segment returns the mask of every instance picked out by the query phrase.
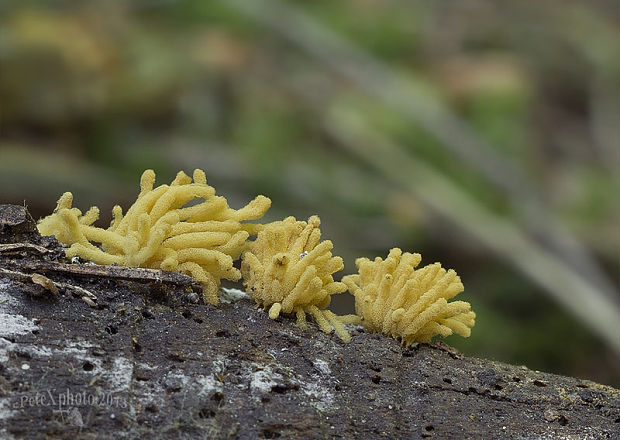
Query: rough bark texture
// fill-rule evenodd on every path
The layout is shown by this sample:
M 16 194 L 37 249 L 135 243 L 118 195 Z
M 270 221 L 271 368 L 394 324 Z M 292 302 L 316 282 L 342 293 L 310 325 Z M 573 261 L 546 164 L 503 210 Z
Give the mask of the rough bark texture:
M 306 333 L 296 327 L 293 318 L 282 317 L 274 321 L 244 298 L 216 307 L 196 303 L 189 279 L 140 280 L 140 274 L 127 278 L 98 267 L 94 276 L 53 269 L 61 254 L 54 240 L 38 237 L 24 208 L 0 206 L 0 243 L 29 243 L 36 246 L 0 246 L 0 375 L 0 439 L 42 438 L 77 439 L 112 438 L 221 439 L 281 438 L 285 439 L 468 438 L 572 438 L 587 439 L 620 438 L 620 391 L 592 382 L 532 371 L 525 368 L 462 356 L 441 343 L 404 349 L 391 338 L 353 330 L 353 340 L 348 345 L 312 326 Z M 97 296 L 90 299 L 80 288 Z M 48 267 L 43 274 L 36 267 Z

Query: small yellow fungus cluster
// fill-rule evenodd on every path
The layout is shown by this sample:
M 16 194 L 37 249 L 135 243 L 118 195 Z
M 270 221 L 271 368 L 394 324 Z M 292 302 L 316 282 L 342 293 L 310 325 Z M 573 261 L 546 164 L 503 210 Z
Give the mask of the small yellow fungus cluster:
M 70 246 L 66 253 L 68 257 L 78 256 L 99 264 L 114 264 L 152 268 L 182 272 L 190 275 L 202 284 L 205 300 L 213 305 L 218 303 L 217 290 L 222 278 L 235 281 L 240 280 L 241 274 L 233 265 L 233 260 L 238 259 L 245 248 L 248 237 L 260 230 L 260 225 L 240 223 L 261 218 L 270 206 L 270 200 L 263 196 L 258 196 L 246 206 L 238 210 L 230 209 L 224 197 L 215 196 L 215 189 L 207 184 L 205 173 L 197 168 L 192 178 L 180 171 L 172 183 L 154 188 L 155 174 L 152 170 L 146 170 L 141 177 L 141 191 L 136 201 L 123 216 L 120 206 L 113 207 L 113 219 L 109 228 L 104 229 L 92 226 L 99 216 L 99 208 L 92 207 L 84 214 L 77 208 L 72 207 L 73 195 L 68 192 L 62 195 L 53 214 L 41 220 L 37 225 L 41 235 L 55 235 L 58 240 Z M 100 247 L 92 243 L 101 243 Z
M 362 324 L 370 331 L 384 333 L 401 340 L 404 345 L 408 346 L 414 342 L 429 342 L 436 335 L 446 336 L 456 333 L 464 337 L 468 337 L 475 322 L 475 313 L 470 310 L 470 304 L 462 301 L 447 301 L 463 291 L 463 285 L 457 274 L 452 270 L 445 271 L 438 262 L 415 270 L 421 260 L 420 254 L 403 253 L 400 249 L 394 247 L 384 261 L 378 256 L 373 262 L 366 258 L 360 258 L 355 261 L 360 274 L 344 276 L 343 281 L 355 298 L 356 313 L 362 317 Z
M 218 302 L 218 289 L 221 278 L 238 282 L 242 278 L 249 295 L 275 319 L 282 313 L 296 314 L 298 325 L 305 330 L 307 314 L 311 314 L 323 332 L 332 333 L 332 329 L 345 343 L 351 339 L 343 324 L 361 323 L 370 331 L 384 333 L 401 340 L 406 347 L 415 342 L 430 342 L 435 335 L 447 336 L 453 333 L 468 337 L 475 322 L 475 314 L 467 302 L 449 300 L 464 290 L 461 280 L 453 270 L 446 271 L 437 263 L 415 270 L 421 260 L 420 254 L 403 253 L 399 248 L 392 249 L 385 261 L 378 257 L 373 261 L 361 257 L 355 261 L 360 273 L 343 277 L 342 282 L 334 281 L 333 274 L 344 268 L 342 258 L 332 256 L 332 241 L 321 241 L 320 221 L 317 215 L 304 222 L 291 217 L 265 225 L 241 222 L 260 219 L 272 204 L 267 197 L 259 196 L 239 210 L 231 209 L 224 197 L 216 196 L 214 188 L 207 185 L 205 173 L 197 168 L 191 178 L 181 171 L 170 185 L 154 187 L 155 173 L 148 169 L 141 176 L 141 191 L 136 201 L 123 216 L 120 206 L 114 206 L 112 224 L 106 230 L 92 225 L 99 217 L 99 209 L 93 206 L 84 214 L 77 208 L 72 207 L 73 197 L 68 191 L 61 196 L 53 213 L 38 222 L 38 229 L 42 235 L 55 235 L 59 241 L 70 246 L 66 253 L 68 257 L 78 256 L 99 264 L 115 264 L 178 271 L 189 275 L 202 284 L 204 299 L 215 306 Z M 327 309 L 332 295 L 347 291 L 355 296 L 356 315 L 337 316 Z M 233 261 L 242 257 L 241 272 L 233 266 Z M 258 235 L 255 241 L 247 242 L 250 235 Z
M 343 283 L 334 281 L 332 274 L 344 268 L 342 259 L 331 255 L 332 241 L 320 241 L 321 233 L 319 228 L 320 222 L 318 216 L 312 216 L 307 221 L 297 221 L 293 216 L 267 225 L 258 233 L 257 238 L 243 255 L 241 269 L 247 292 L 256 302 L 265 308 L 269 308 L 269 317 L 275 319 L 282 313 L 296 313 L 298 326 L 306 329 L 306 313 L 312 314 L 322 331 L 330 334 L 334 326 L 336 335 L 346 342 L 350 341 L 350 336 L 344 328 L 343 324 L 356 321 L 358 317 L 338 316 L 325 308 L 330 304 L 331 295 L 346 291 L 346 287 Z

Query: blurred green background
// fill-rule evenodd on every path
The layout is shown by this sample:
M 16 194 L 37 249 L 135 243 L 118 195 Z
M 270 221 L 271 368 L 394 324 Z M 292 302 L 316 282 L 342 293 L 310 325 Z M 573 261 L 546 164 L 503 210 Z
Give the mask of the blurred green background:
M 62 191 L 73 191 L 77 207 L 100 206 L 104 225 L 115 202 L 128 207 L 137 194 L 140 172 L 153 167 L 160 183 L 168 183 L 179 170 L 206 169 L 209 182 L 236 208 L 262 193 L 274 202 L 266 220 L 320 214 L 324 236 L 335 242 L 335 253 L 345 258 L 345 273 L 354 272 L 356 256 L 385 256 L 392 246 L 421 253 L 425 264 L 437 261 L 458 272 L 467 288 L 459 299 L 470 301 L 479 318 L 470 339 L 451 337 L 446 341 L 465 353 L 620 386 L 620 228 L 620 6 L 608 0 L 539 2 L 355 0 L 273 1 L 21 1 L 0 3 L 0 202 L 26 204 L 36 218 L 50 213 Z M 352 297 L 341 295 L 333 301 L 340 312 L 352 311 Z

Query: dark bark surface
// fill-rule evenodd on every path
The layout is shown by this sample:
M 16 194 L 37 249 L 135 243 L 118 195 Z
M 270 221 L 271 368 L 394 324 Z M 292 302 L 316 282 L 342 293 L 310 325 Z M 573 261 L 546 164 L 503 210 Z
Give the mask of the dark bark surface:
M 129 273 L 117 268 L 107 273 L 105 267 L 80 265 L 87 274 L 56 264 L 62 254 L 54 240 L 38 236 L 22 207 L 0 207 L 0 407 L 0 438 L 121 439 L 141 438 L 192 439 L 262 438 L 303 439 L 493 438 L 538 439 L 570 438 L 589 439 L 620 438 L 620 391 L 588 381 L 548 374 L 492 361 L 468 358 L 441 344 L 419 346 L 405 349 L 388 337 L 352 330 L 353 340 L 348 344 L 319 331 L 312 323 L 306 332 L 297 329 L 293 318 L 282 317 L 274 321 L 245 298 L 215 307 L 198 303 L 190 280 L 182 276 L 154 276 L 135 270 Z

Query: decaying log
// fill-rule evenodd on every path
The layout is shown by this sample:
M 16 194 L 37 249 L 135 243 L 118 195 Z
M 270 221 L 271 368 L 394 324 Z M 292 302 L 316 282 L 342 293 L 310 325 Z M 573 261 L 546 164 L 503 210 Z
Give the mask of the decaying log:
M 180 286 L 188 286 L 194 284 L 199 285 L 190 277 L 181 273 L 164 271 L 152 269 L 132 267 L 110 266 L 105 266 L 93 264 L 86 265 L 76 264 L 67 264 L 55 262 L 39 261 L 25 261 L 16 260 L 12 261 L 7 261 L 6 265 L 31 273 L 62 274 L 74 277 L 85 277 L 92 278 L 125 280 L 138 282 L 166 284 L 172 284 Z M 24 244 L 20 243 L 20 248 L 27 249 Z
M 50 252 L 24 245 L 0 254 L 0 268 L 25 274 L 26 278 L 0 272 L 0 438 L 117 439 L 149 438 L 176 439 L 280 438 L 284 439 L 469 438 L 493 439 L 570 438 L 589 439 L 620 438 L 620 391 L 611 387 L 486 360 L 468 358 L 441 344 L 404 348 L 390 338 L 352 329 L 353 339 L 348 345 L 312 326 L 305 333 L 296 327 L 294 318 L 282 317 L 274 321 L 245 298 L 233 298 L 218 308 L 192 302 L 191 284 L 175 283 L 153 284 L 153 280 L 106 276 L 104 267 L 85 275 L 78 270 L 45 270 L 41 268 L 72 266 L 61 260 L 62 251 L 54 240 L 38 236 L 31 226 L 20 224 L 17 218 L 29 223 L 25 208 L 0 206 L 0 243 L 28 243 Z M 96 295 L 95 306 L 80 301 L 66 285 L 77 286 Z M 32 275 L 37 273 L 59 286 L 57 294 L 45 288 L 46 282 L 32 283 Z M 13 220 L 2 219 L 10 210 Z

